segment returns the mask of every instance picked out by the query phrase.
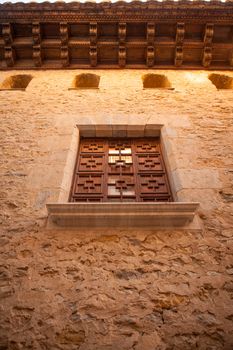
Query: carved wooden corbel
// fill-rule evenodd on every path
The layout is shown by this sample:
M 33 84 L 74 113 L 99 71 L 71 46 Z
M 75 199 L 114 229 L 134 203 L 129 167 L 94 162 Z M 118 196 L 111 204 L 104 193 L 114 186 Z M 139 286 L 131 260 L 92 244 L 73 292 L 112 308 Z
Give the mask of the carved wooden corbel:
M 210 66 L 212 59 L 212 47 L 205 47 L 203 53 L 202 65 L 207 68 L 208 67 Z
M 41 43 L 41 34 L 40 23 L 38 22 L 33 22 L 32 25 L 32 30 L 33 44 L 36 45 L 40 45 Z
M 229 57 L 229 63 L 232 68 L 233 64 L 233 28 L 232 26 L 231 35 L 232 49 L 231 49 Z
M 204 43 L 205 45 L 209 44 L 213 44 L 212 43 L 214 32 L 214 25 L 209 23 L 207 23 L 205 28 Z
M 122 23 L 120 22 L 118 26 L 118 36 L 119 40 L 118 57 L 118 63 L 120 67 L 124 67 L 126 63 L 126 23 Z
M 118 57 L 118 62 L 120 67 L 124 67 L 126 63 L 126 47 L 124 46 L 119 46 Z
M 42 63 L 41 50 L 41 45 L 34 45 L 33 48 L 33 60 L 36 67 L 41 67 Z
M 97 64 L 97 47 L 96 45 L 94 46 L 90 46 L 89 54 L 90 56 L 90 63 L 92 67 L 95 67 Z
M 152 45 L 154 44 L 155 32 L 155 23 L 153 22 L 148 22 L 147 25 L 147 42 L 148 46 Z
M 183 61 L 183 44 L 185 33 L 185 24 L 183 23 L 177 23 L 176 36 L 176 42 L 175 57 L 175 61 L 174 63 L 176 67 L 180 67 L 182 65 Z
M 183 45 L 184 38 L 185 34 L 185 24 L 183 23 L 177 23 L 176 36 L 176 45 L 178 46 Z
M 91 66 L 94 67 L 97 65 L 97 22 L 91 22 L 89 26 L 90 45 L 89 53 L 90 61 Z
M 118 27 L 118 31 L 119 43 L 122 44 L 120 45 L 125 44 L 126 38 L 126 23 L 124 23 L 120 22 Z
M 177 46 L 175 50 L 175 65 L 176 67 L 180 67 L 182 65 L 183 61 L 183 47 L 181 46 Z
M 15 56 L 14 51 L 12 46 L 13 42 L 12 29 L 12 27 L 10 23 L 3 23 L 2 29 L 2 33 L 4 42 L 4 57 L 6 61 L 6 63 L 8 67 L 12 67 L 14 65 L 15 61 Z
M 233 48 L 230 55 L 229 64 L 230 62 L 230 66 L 233 66 Z
M 89 28 L 90 41 L 91 45 L 96 45 L 97 41 L 97 22 L 91 22 Z
M 147 66 L 149 67 L 153 67 L 154 65 L 155 55 L 155 51 L 154 46 L 147 46 Z
M 42 63 L 41 50 L 41 30 L 40 23 L 38 22 L 33 22 L 32 24 L 32 28 L 33 46 L 33 60 L 36 67 L 41 67 Z
M 61 57 L 62 65 L 63 67 L 67 67 L 69 64 L 69 55 L 68 46 L 61 46 Z
M 62 65 L 63 67 L 67 67 L 69 64 L 69 58 L 68 41 L 69 37 L 68 32 L 68 26 L 66 22 L 61 22 L 60 25 L 60 29 L 61 47 L 61 57 Z
M 12 27 L 10 23 L 3 23 L 2 27 L 2 31 L 3 39 L 6 47 L 7 45 L 8 47 L 12 45 L 13 41 L 12 32 Z
M 5 46 L 5 50 L 4 55 L 6 62 L 6 63 L 8 67 L 12 67 L 14 65 L 15 61 L 15 57 L 14 52 L 11 46 Z
M 154 43 L 155 35 L 155 23 L 153 22 L 148 22 L 147 25 L 147 66 L 149 67 L 153 67 L 154 63 L 155 55 Z
M 211 23 L 207 23 L 205 28 L 204 41 L 203 57 L 202 61 L 202 65 L 207 68 L 208 67 L 210 66 L 212 59 L 212 43 L 214 32 L 214 25 Z

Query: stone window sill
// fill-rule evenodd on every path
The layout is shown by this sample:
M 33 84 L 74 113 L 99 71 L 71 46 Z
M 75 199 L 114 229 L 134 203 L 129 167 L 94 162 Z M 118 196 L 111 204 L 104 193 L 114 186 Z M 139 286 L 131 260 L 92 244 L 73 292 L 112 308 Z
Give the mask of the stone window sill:
M 68 88 L 69 91 L 76 90 L 99 90 L 99 87 L 77 87 L 73 88 Z
M 98 228 L 102 227 L 117 228 L 130 228 L 135 227 L 140 228 L 163 228 L 167 229 L 171 228 L 194 229 L 200 229 L 200 226 L 195 215 L 196 210 L 200 203 L 174 202 L 163 203 L 157 202 L 153 203 L 129 202 L 105 203 L 55 203 L 47 204 L 47 207 L 49 215 L 49 226 L 53 226 L 81 228 Z
M 26 88 L 0 88 L 0 91 L 26 91 Z
M 169 91 L 173 91 L 176 89 L 174 88 L 170 87 L 172 88 L 162 87 L 159 88 L 155 87 L 151 87 L 153 88 L 147 87 L 149 88 L 143 88 L 143 90 L 163 90 L 167 91 L 165 90 Z

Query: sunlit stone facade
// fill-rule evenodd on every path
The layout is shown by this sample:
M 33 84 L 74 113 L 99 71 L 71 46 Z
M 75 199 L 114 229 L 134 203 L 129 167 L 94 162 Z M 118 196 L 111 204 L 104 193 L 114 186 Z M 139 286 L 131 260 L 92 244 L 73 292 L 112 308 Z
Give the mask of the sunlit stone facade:
M 232 249 L 233 220 L 232 215 L 232 139 L 233 89 L 218 89 L 208 78 L 209 73 L 204 71 L 128 70 L 94 70 L 100 78 L 99 89 L 70 89 L 77 74 L 94 72 L 85 70 L 51 71 L 20 71 L 33 77 L 24 91 L 16 90 L 0 91 L 1 103 L 1 185 L 0 189 L 1 207 L 1 252 L 0 281 L 1 314 L 0 349 L 24 349 L 136 350 L 167 349 L 231 349 L 233 345 L 232 276 L 233 272 Z M 201 203 L 196 215 L 199 223 L 195 230 L 126 227 L 94 228 L 62 228 L 48 226 L 46 204 L 59 201 L 69 185 L 65 181 L 73 170 L 73 165 L 68 162 L 71 152 L 76 153 L 77 135 L 77 125 L 90 125 L 90 131 L 97 125 L 161 125 L 167 149 L 167 157 L 177 201 Z M 166 76 L 173 89 L 143 89 L 142 75 L 154 73 Z M 4 71 L 0 76 L 0 83 L 19 71 Z M 233 78 L 233 72 L 214 72 Z

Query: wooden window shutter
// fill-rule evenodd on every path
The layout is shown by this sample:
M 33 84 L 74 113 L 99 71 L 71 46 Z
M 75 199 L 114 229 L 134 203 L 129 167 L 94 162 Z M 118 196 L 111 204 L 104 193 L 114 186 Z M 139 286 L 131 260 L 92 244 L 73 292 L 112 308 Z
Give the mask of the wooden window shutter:
M 84 138 L 80 140 L 79 153 L 77 159 L 70 198 L 70 202 L 130 202 L 134 201 L 147 202 L 155 201 L 162 202 L 172 201 L 171 192 L 161 151 L 159 138 L 124 138 L 126 139 L 118 138 Z

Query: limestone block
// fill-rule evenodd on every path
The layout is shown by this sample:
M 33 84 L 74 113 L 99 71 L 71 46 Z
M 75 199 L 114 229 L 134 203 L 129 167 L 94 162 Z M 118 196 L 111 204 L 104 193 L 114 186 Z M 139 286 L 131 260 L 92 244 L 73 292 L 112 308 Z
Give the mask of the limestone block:
M 82 125 L 83 124 L 79 124 L 77 125 L 80 135 L 80 136 L 87 137 L 96 137 L 96 126 L 91 124 L 92 125 L 86 125 L 88 124 Z
M 143 125 L 128 125 L 127 128 L 127 137 L 144 137 L 144 132 L 145 126 Z
M 190 189 L 216 189 L 221 188 L 221 183 L 219 177 L 219 171 L 215 169 L 178 169 L 172 172 L 172 175 L 174 180 L 176 191 L 189 188 Z
M 162 125 L 158 124 L 146 124 L 145 127 L 145 134 L 144 132 L 145 137 L 155 137 L 160 135 L 160 131 L 162 126 L 164 125 L 160 124 Z
M 96 137 L 112 137 L 112 125 L 102 124 L 104 125 L 96 125 Z
M 219 207 L 219 200 L 218 191 L 215 190 L 217 189 L 209 189 L 205 188 L 203 189 L 184 189 L 180 190 L 177 192 L 178 200 L 181 201 L 195 201 L 193 202 L 199 201 L 200 203 L 201 208 L 207 210 L 213 210 Z
M 127 130 L 126 125 L 113 125 L 112 128 L 112 136 L 115 137 L 127 137 Z

